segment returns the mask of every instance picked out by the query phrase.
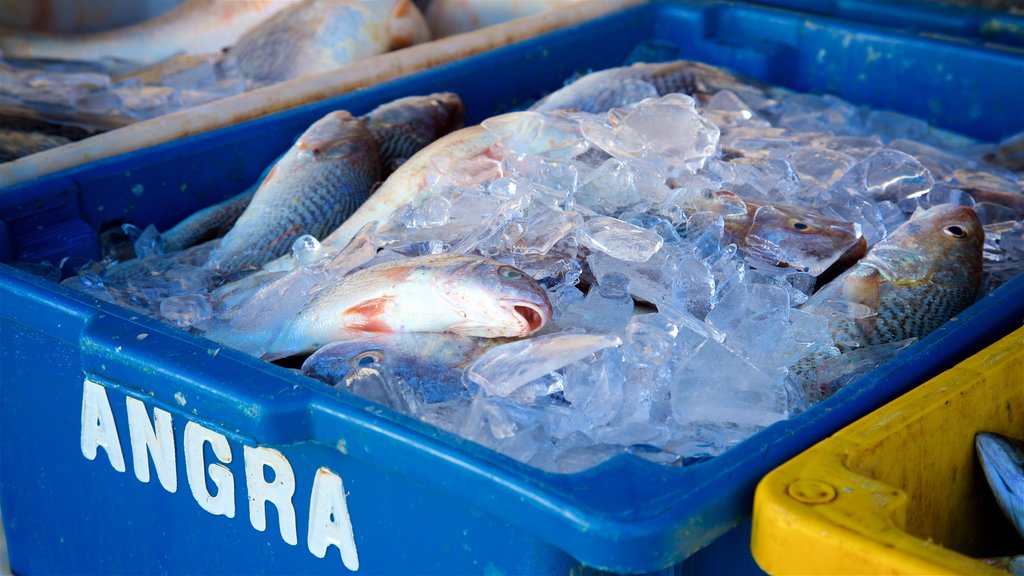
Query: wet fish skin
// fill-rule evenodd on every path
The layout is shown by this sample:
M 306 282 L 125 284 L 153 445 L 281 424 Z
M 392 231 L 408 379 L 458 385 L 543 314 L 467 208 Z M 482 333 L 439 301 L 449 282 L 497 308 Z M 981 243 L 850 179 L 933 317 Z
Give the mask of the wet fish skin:
M 25 131 L 4 128 L 0 128 L 0 163 L 11 161 L 38 152 L 70 143 L 70 139 L 57 135 L 47 134 L 39 132 Z
M 12 30 L 0 30 L 0 50 L 7 56 L 95 61 L 107 57 L 120 57 L 148 63 L 163 60 L 177 53 L 202 54 L 216 52 L 232 44 L 248 29 L 299 0 L 188 0 L 179 6 L 159 16 L 141 23 L 101 33 L 78 35 L 31 34 Z
M 376 145 L 371 134 L 361 122 L 346 111 L 336 111 L 325 116 L 311 126 L 272 168 L 235 224 L 223 238 L 208 265 L 227 275 L 247 269 L 253 269 L 289 251 L 295 239 L 306 234 L 321 238 L 345 220 L 366 198 L 380 171 Z
M 384 179 L 413 155 L 437 139 L 463 127 L 465 107 L 460 97 L 452 91 L 421 96 L 405 97 L 383 105 L 360 117 L 372 134 L 377 146 Z
M 539 13 L 560 6 L 581 1 L 579 0 L 503 0 L 499 2 L 492 0 L 431 0 L 425 9 L 426 19 L 435 38 L 441 38 L 474 30 L 506 21 Z
M 805 391 L 812 401 L 819 401 L 835 393 L 840 385 L 834 381 L 834 365 L 842 364 L 846 355 L 855 358 L 878 351 L 880 359 L 895 353 L 882 345 L 900 348 L 902 343 L 925 336 L 971 305 L 977 296 L 982 274 L 982 247 L 984 243 L 984 230 L 974 211 L 968 207 L 945 204 L 916 212 L 910 219 L 869 250 L 865 257 L 810 297 L 800 309 L 828 318 L 835 347 L 843 354 L 838 359 L 823 350 L 810 354 L 790 366 L 790 375 Z M 871 363 L 860 362 L 868 369 Z
M 464 105 L 457 94 L 446 92 L 420 96 L 405 97 L 380 106 L 358 118 L 367 128 L 376 144 L 381 171 L 380 178 L 385 178 L 410 156 L 438 138 L 462 127 L 465 111 Z M 179 250 L 206 240 L 221 236 L 227 233 L 249 204 L 256 190 L 255 186 L 237 195 L 195 213 L 162 234 L 168 251 Z M 267 178 L 268 170 L 260 178 L 260 183 Z
M 684 93 L 702 101 L 724 88 L 749 89 L 752 84 L 742 81 L 724 69 L 693 61 L 679 60 L 665 63 L 637 63 L 630 66 L 612 68 L 588 74 L 536 102 L 529 110 L 535 111 L 570 110 L 600 114 L 627 103 L 628 95 L 637 92 L 637 83 L 646 83 L 653 86 L 659 96 L 675 93 Z
M 919 211 L 875 246 L 852 268 L 813 295 L 801 308 L 810 311 L 825 311 L 832 301 L 848 302 L 868 307 L 877 313 L 858 322 L 843 316 L 834 327 L 839 348 L 883 344 L 924 336 L 940 326 L 974 302 L 981 280 L 984 231 L 974 211 L 967 207 L 946 204 Z
M 283 328 L 262 356 L 269 361 L 293 355 L 311 352 L 329 343 L 377 333 L 402 332 L 449 332 L 466 336 L 497 337 L 520 337 L 530 335 L 551 320 L 552 308 L 545 291 L 525 273 L 499 262 L 472 255 L 439 254 L 392 261 L 360 269 L 315 293 Z
M 725 224 L 723 242 L 736 244 L 739 248 L 762 260 L 777 266 L 806 271 L 813 276 L 820 276 L 839 268 L 843 271 L 866 254 L 866 243 L 859 224 L 830 218 L 796 206 L 741 197 L 731 191 L 721 190 L 689 195 L 681 206 L 686 213 L 709 212 L 721 215 Z
M 975 446 L 983 472 L 1000 507 L 1022 537 L 1024 537 L 1024 443 L 995 433 L 979 432 L 975 437 Z
M 373 1 L 345 0 L 303 0 L 284 9 L 242 34 L 230 49 L 224 60 L 227 67 L 236 69 L 246 78 L 258 84 L 269 84 L 330 70 L 364 58 L 430 40 L 429 30 L 422 15 L 410 0 Z
M 501 143 L 506 136 L 515 132 L 517 124 L 534 120 L 538 116 L 532 112 L 512 112 L 487 119 L 488 128 L 479 125 L 463 128 L 437 140 L 415 154 L 394 172 L 353 215 L 321 242 L 325 248 L 336 250 L 346 245 L 358 230 L 371 221 L 384 222 L 399 208 L 408 204 L 425 200 L 438 191 L 430 185 L 430 178 L 439 175 L 435 162 L 439 160 L 472 160 L 476 159 L 498 163 L 502 156 Z M 547 124 L 544 133 L 539 133 L 530 143 L 536 153 L 559 147 L 569 140 L 576 141 L 579 137 L 579 133 L 565 130 L 563 125 Z
M 219 203 L 195 212 L 168 230 L 161 234 L 167 252 L 178 251 L 224 235 L 231 229 L 237 220 L 249 205 L 257 190 L 255 186 Z
M 334 386 L 345 387 L 347 377 L 355 370 L 374 369 L 418 391 L 424 401 L 428 403 L 444 401 L 454 397 L 470 397 L 463 378 L 466 367 L 483 352 L 504 339 L 478 338 L 446 333 L 389 333 L 348 341 L 336 342 L 323 347 L 307 358 L 302 365 L 302 372 L 306 375 Z

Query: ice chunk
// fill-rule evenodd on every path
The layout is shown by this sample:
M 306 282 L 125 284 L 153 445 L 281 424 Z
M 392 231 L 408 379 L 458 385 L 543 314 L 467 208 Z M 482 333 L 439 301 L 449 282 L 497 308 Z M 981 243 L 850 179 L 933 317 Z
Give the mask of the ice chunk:
M 599 279 L 599 284 L 591 288 L 583 300 L 568 308 L 563 315 L 558 318 L 556 324 L 563 329 L 583 329 L 588 332 L 611 333 L 623 328 L 629 320 L 634 310 L 634 304 L 629 292 L 629 278 L 619 273 L 611 273 Z
M 583 124 L 583 131 L 590 141 L 613 156 L 624 158 L 640 158 L 652 163 L 667 176 L 700 170 L 710 157 L 716 153 L 720 131 L 697 110 L 693 98 L 680 94 L 671 94 L 660 98 L 645 100 L 623 112 L 614 110 L 608 114 L 613 119 L 617 116 L 622 116 L 618 121 L 604 127 L 593 124 Z
M 184 328 L 211 317 L 213 312 L 208 298 L 201 294 L 189 294 L 167 297 L 160 302 L 160 313 L 163 318 L 176 326 Z
M 895 202 L 924 195 L 932 188 L 933 180 L 930 172 L 911 155 L 892 149 L 882 149 L 875 152 L 854 166 L 834 185 L 855 194 L 863 194 L 877 201 L 888 200 Z
M 506 396 L 528 382 L 610 346 L 618 346 L 621 342 L 617 335 L 551 334 L 498 346 L 487 351 L 470 366 L 467 373 L 470 380 L 479 385 L 491 395 Z
M 696 422 L 710 422 L 748 426 L 766 426 L 786 417 L 786 400 L 782 382 L 785 372 L 781 371 L 765 373 L 736 355 L 723 345 L 709 339 L 704 341 L 697 351 L 685 360 L 685 366 L 675 371 L 671 386 L 671 399 L 672 415 L 675 421 L 681 424 Z
M 581 244 L 593 250 L 603 252 L 623 261 L 634 262 L 645 262 L 663 246 L 665 240 L 658 234 L 615 218 L 600 216 L 587 220 L 578 237 Z

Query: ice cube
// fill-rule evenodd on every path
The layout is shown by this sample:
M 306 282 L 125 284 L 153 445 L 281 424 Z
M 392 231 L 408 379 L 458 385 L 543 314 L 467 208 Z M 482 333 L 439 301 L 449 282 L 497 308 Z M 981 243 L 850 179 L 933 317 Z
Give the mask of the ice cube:
M 163 318 L 176 326 L 184 328 L 211 317 L 213 313 L 212 307 L 206 295 L 200 294 L 185 294 L 165 298 L 160 303 L 160 313 Z
M 578 236 L 579 242 L 590 249 L 608 254 L 620 260 L 631 262 L 646 262 L 664 245 L 664 239 L 658 234 L 615 218 L 603 216 L 597 216 L 586 221 Z
M 467 373 L 470 380 L 479 385 L 490 395 L 506 396 L 528 382 L 610 346 L 617 346 L 622 343 L 616 335 L 551 334 L 509 343 L 491 348 L 469 366 Z

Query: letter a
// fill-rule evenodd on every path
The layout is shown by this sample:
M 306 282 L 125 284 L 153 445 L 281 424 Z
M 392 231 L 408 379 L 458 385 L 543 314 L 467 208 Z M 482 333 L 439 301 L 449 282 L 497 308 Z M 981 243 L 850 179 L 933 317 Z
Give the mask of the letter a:
M 83 454 L 88 460 L 95 460 L 98 448 L 102 447 L 106 452 L 111 465 L 118 472 L 126 472 L 125 462 L 111 408 L 108 399 L 105 387 L 87 379 L 84 381 L 82 413 L 81 449 Z
M 310 552 L 319 558 L 324 558 L 330 545 L 336 545 L 340 551 L 343 564 L 351 571 L 358 571 L 359 563 L 351 521 L 342 480 L 339 476 L 323 466 L 317 472 L 314 480 L 311 497 L 307 543 Z

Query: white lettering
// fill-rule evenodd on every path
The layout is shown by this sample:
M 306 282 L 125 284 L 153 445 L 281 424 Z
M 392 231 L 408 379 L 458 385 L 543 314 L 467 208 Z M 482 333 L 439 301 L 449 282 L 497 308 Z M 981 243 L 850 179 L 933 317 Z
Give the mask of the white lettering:
M 106 452 L 111 465 L 117 472 L 126 472 L 126 467 L 114 419 L 105 388 L 101 385 L 86 379 L 84 382 L 82 412 L 81 448 L 83 454 L 88 460 L 95 460 L 98 448 L 102 447 Z
M 204 448 L 205 443 L 209 442 L 215 456 L 221 463 L 228 464 L 233 460 L 229 443 L 223 435 L 212 431 L 192 421 L 187 421 L 184 433 L 184 447 L 186 474 L 191 491 L 198 504 L 205 510 L 214 515 L 223 515 L 232 519 L 235 514 L 234 485 L 233 476 L 228 467 L 218 463 L 210 464 L 208 470 L 209 476 L 216 488 L 216 496 L 211 495 L 206 485 Z
M 126 396 L 126 401 L 134 470 L 137 478 L 144 483 L 148 483 L 150 479 L 149 459 L 151 455 L 161 486 L 170 493 L 175 493 L 177 488 L 176 459 L 173 430 L 170 413 L 157 407 L 153 408 L 153 422 L 150 421 L 145 404 L 136 398 Z
M 338 546 L 343 564 L 351 571 L 358 571 L 359 562 L 343 484 L 341 477 L 324 467 L 320 467 L 317 472 L 313 484 L 310 507 L 307 542 L 310 552 L 319 558 L 324 558 L 330 545 Z
M 272 502 L 278 510 L 279 526 L 283 540 L 292 545 L 298 545 L 295 513 L 291 499 L 294 494 L 296 485 L 293 471 L 289 463 L 282 453 L 272 448 L 243 446 L 243 452 L 250 512 L 250 520 L 253 527 L 261 532 L 266 530 L 266 502 Z M 273 471 L 274 477 L 272 481 L 266 481 L 266 467 Z

